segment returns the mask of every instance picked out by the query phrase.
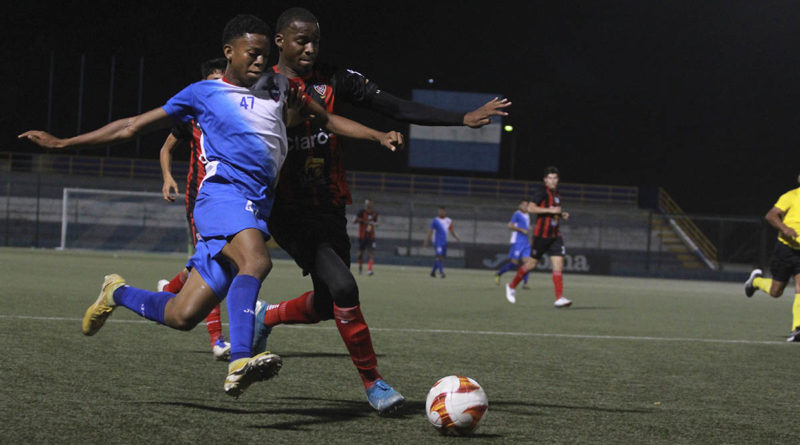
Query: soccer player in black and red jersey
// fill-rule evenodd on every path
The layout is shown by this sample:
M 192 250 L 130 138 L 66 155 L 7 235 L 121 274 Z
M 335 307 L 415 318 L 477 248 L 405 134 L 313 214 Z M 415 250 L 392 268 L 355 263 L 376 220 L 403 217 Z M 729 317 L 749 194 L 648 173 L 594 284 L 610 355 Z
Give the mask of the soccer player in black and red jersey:
M 201 145 L 202 132 L 196 120 L 174 126 L 164 143 L 160 152 L 160 159 L 163 181 L 162 191 L 164 199 L 171 202 L 175 201 L 178 190 L 177 184 L 171 173 L 172 152 L 179 146 L 188 143 L 190 155 L 189 168 L 186 185 L 185 199 L 186 215 L 191 236 L 193 248 L 197 242 L 198 234 L 194 221 L 193 212 L 199 188 L 205 176 L 205 159 Z M 213 353 L 216 359 L 222 361 L 228 361 L 230 354 L 230 345 L 223 336 L 221 323 L 220 306 L 218 305 L 211 311 L 206 319 L 206 324 L 209 335 Z M 227 59 L 222 57 L 205 61 L 201 65 L 201 80 L 221 79 L 227 65 Z M 158 290 L 176 293 L 182 288 L 188 277 L 190 271 L 186 267 L 171 280 L 160 280 L 158 284 Z
M 515 303 L 515 288 L 527 273 L 533 269 L 544 254 L 548 254 L 552 264 L 552 277 L 554 285 L 555 295 L 554 306 L 558 308 L 569 307 L 573 302 L 563 297 L 563 258 L 565 254 L 565 248 L 559 227 L 559 221 L 569 219 L 569 213 L 562 211 L 560 196 L 557 187 L 560 178 L 559 171 L 556 167 L 550 166 L 544 170 L 543 182 L 545 187 L 534 195 L 529 201 L 529 213 L 537 215 L 533 231 L 532 252 L 531 257 L 523 258 L 523 264 L 510 284 L 506 285 L 506 297 L 510 303 Z
M 358 212 L 353 222 L 359 225 L 359 230 L 358 235 L 359 245 L 358 266 L 359 274 L 361 274 L 363 269 L 363 259 L 365 250 L 368 256 L 368 265 L 367 274 L 371 276 L 373 273 L 375 238 L 375 227 L 378 223 L 378 214 L 374 209 L 371 199 L 365 199 L 365 207 Z
M 310 123 L 288 130 L 289 151 L 280 176 L 276 199 L 269 222 L 269 228 L 277 243 L 291 255 L 306 274 L 310 274 L 315 289 L 294 299 L 273 305 L 262 304 L 257 311 L 257 325 L 254 340 L 254 351 L 265 349 L 267 336 L 273 326 L 284 323 L 315 323 L 333 318 L 340 334 L 360 375 L 371 406 L 380 412 L 394 411 L 402 405 L 404 398 L 383 380 L 377 369 L 377 359 L 372 345 L 370 333 L 361 310 L 357 284 L 350 270 L 350 241 L 346 229 L 345 206 L 352 203 L 344 168 L 342 147 L 336 136 Z M 379 112 L 396 120 L 425 125 L 465 125 L 475 128 L 491 123 L 491 116 L 503 116 L 508 114 L 502 110 L 511 104 L 507 99 L 494 99 L 483 106 L 466 114 L 443 110 L 394 97 L 356 71 L 339 69 L 328 76 L 313 68 L 319 51 L 320 30 L 316 17 L 304 8 L 292 8 L 283 12 L 277 21 L 275 40 L 279 53 L 279 62 L 273 69 L 289 78 L 313 99 L 329 110 L 344 102 Z

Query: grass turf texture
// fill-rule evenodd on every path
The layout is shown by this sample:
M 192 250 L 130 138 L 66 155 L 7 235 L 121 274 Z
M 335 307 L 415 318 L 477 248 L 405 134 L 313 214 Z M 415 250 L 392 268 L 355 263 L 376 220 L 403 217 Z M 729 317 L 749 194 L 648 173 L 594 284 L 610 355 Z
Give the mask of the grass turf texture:
M 800 435 L 795 412 L 800 345 L 783 341 L 790 330 L 792 293 L 776 301 L 761 292 L 747 300 L 740 284 L 565 275 L 565 295 L 575 301 L 571 309 L 554 309 L 550 275 L 532 274 L 531 290 L 517 290 L 517 305 L 506 303 L 502 286 L 495 286 L 490 272 L 448 269 L 446 279 L 428 277 L 429 269 L 376 265 L 375 276 L 357 275 L 363 309 L 371 330 L 382 374 L 408 401 L 396 417 L 379 417 L 368 405 L 358 376 L 332 322 L 275 328 L 268 347 L 285 359 L 279 378 L 254 385 L 237 401 L 222 392 L 225 364 L 213 360 L 204 324 L 184 333 L 150 323 L 120 307 L 95 337 L 82 336 L 79 318 L 95 299 L 104 274 L 117 271 L 134 286 L 153 288 L 159 278 L 171 278 L 182 266 L 184 257 L 171 255 L 0 249 L 0 331 L 6 359 L 1 362 L 0 413 L 3 443 L 452 443 L 453 438 L 439 437 L 424 417 L 426 392 L 439 377 L 452 374 L 468 375 L 482 384 L 489 398 L 489 410 L 471 443 L 795 443 Z M 261 298 L 272 302 L 297 296 L 311 286 L 292 262 L 278 261 L 262 289 Z

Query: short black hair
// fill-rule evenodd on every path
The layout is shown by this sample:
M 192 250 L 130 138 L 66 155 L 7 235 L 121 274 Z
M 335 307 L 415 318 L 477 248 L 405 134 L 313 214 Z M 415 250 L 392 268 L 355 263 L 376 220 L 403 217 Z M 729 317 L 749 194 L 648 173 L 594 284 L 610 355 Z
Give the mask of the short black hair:
M 211 74 L 215 71 L 220 71 L 224 72 L 227 66 L 227 59 L 223 57 L 203 61 L 200 67 L 201 75 L 201 79 L 205 79 Z
M 271 38 L 272 35 L 270 27 L 264 21 L 257 17 L 249 14 L 239 14 L 227 22 L 224 28 L 222 38 L 222 44 L 227 45 L 233 40 L 246 34 L 261 34 Z
M 276 32 L 280 32 L 284 30 L 292 23 L 296 21 L 307 23 L 318 23 L 317 19 L 309 10 L 299 7 L 294 7 L 286 10 L 278 17 L 276 24 Z
M 550 174 L 556 174 L 560 176 L 560 173 L 558 169 L 554 166 L 549 166 L 544 169 L 543 173 L 543 177 L 545 177 Z

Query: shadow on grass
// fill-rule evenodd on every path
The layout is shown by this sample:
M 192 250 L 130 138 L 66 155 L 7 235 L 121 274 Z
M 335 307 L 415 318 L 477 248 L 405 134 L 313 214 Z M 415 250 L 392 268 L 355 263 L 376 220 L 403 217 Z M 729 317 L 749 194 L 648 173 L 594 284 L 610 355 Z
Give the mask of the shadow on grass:
M 397 411 L 389 414 L 380 415 L 365 401 L 359 401 L 304 397 L 283 397 L 275 401 L 306 402 L 307 407 L 292 407 L 288 406 L 262 409 L 252 409 L 232 408 L 215 405 L 191 402 L 145 402 L 148 404 L 169 406 L 227 414 L 262 415 L 293 415 L 307 417 L 301 423 L 296 420 L 266 424 L 254 425 L 250 428 L 264 429 L 293 430 L 301 431 L 312 425 L 354 421 L 363 418 L 374 417 L 403 419 L 413 417 L 419 417 L 424 411 L 424 402 L 408 402 Z
M 507 411 L 516 414 L 520 414 L 519 409 L 523 407 L 557 409 L 580 410 L 600 412 L 619 413 L 650 414 L 656 411 L 653 409 L 643 409 L 609 408 L 594 406 L 586 406 L 559 404 L 553 404 L 529 402 L 509 401 L 490 401 L 489 407 L 490 411 Z

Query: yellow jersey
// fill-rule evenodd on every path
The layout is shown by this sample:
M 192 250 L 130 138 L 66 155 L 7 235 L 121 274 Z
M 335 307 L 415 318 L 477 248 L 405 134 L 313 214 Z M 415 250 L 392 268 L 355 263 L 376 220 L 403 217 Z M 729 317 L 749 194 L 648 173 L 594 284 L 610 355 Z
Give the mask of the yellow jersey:
M 783 223 L 800 234 L 800 188 L 796 188 L 780 196 L 774 206 L 784 212 Z M 785 238 L 780 232 L 778 236 L 779 241 L 794 249 L 800 249 L 800 242 L 796 239 Z

